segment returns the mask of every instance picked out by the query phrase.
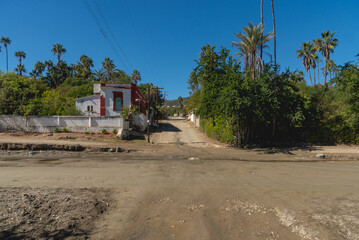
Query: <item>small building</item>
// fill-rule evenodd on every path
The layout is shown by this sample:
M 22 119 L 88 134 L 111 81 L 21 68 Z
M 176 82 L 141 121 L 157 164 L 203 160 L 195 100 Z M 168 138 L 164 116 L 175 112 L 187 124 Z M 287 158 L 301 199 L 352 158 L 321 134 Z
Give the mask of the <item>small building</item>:
M 124 107 L 129 107 L 138 106 L 141 113 L 146 114 L 146 100 L 144 96 L 138 88 L 136 84 L 116 84 L 103 83 L 99 84 L 94 84 L 94 95 L 76 99 L 76 108 L 83 113 L 88 116 L 118 116 Z

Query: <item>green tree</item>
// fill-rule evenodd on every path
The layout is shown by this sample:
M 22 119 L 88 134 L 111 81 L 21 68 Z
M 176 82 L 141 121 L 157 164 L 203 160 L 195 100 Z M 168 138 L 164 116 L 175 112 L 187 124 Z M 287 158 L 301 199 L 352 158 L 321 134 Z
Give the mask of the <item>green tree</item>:
M 131 81 L 135 84 L 137 85 L 137 82 L 140 81 L 141 81 L 141 77 L 140 72 L 136 69 L 134 70 L 133 71 L 131 75 Z
M 92 59 L 85 55 L 81 55 L 80 60 L 81 71 L 82 73 L 81 75 L 86 78 L 89 78 L 92 73 L 91 68 L 94 66 L 93 61 Z
M 313 52 L 314 48 L 313 48 L 311 43 L 308 41 L 309 42 L 305 42 L 300 46 L 301 48 L 297 50 L 297 58 L 302 58 L 302 63 L 309 75 L 310 79 L 311 86 L 313 86 L 313 83 L 310 71 L 310 69 L 312 66 Z
M 318 57 L 316 59 L 317 62 L 316 67 L 318 68 L 317 81 L 319 85 L 320 83 L 320 63 L 321 59 L 320 61 L 318 54 L 319 55 L 321 47 L 322 47 L 322 43 L 321 39 L 317 38 L 313 40 L 313 46 L 315 50 L 315 52 Z
M 250 22 L 248 26 L 243 27 L 244 34 L 242 33 L 237 33 L 233 35 L 242 41 L 240 42 L 232 42 L 232 45 L 238 46 L 239 53 L 245 57 L 246 66 L 250 69 L 252 73 L 252 77 L 255 78 L 256 74 L 263 68 L 263 60 L 258 54 L 261 48 L 268 48 L 268 45 L 264 45 L 273 37 L 273 33 L 263 34 L 263 28 L 261 24 L 255 26 Z
M 11 40 L 7 37 L 1 37 L 0 42 L 1 43 L 3 44 L 6 50 L 6 68 L 8 72 L 8 45 L 12 44 L 11 43 Z
M 23 51 L 16 51 L 15 53 L 15 57 L 18 57 L 19 59 L 19 65 L 22 65 L 22 59 L 25 59 L 26 57 L 26 53 Z
M 14 71 L 20 75 L 21 77 L 23 72 L 24 74 L 26 71 L 25 67 L 23 66 L 25 65 L 19 64 L 18 64 L 14 70 Z
M 330 54 L 334 52 L 334 48 L 338 45 L 338 40 L 334 38 L 334 36 L 335 32 L 325 31 L 320 35 L 322 36 L 321 43 L 322 43 L 321 48 L 320 50 L 324 58 L 325 63 L 324 70 L 324 85 L 328 84 L 327 83 L 327 80 L 326 82 L 328 71 L 327 73 L 328 66 L 328 62 L 330 59 Z
M 58 64 L 61 60 L 61 58 L 62 54 L 66 53 L 66 49 L 64 48 L 62 44 L 61 44 L 58 43 L 54 44 L 51 50 L 51 51 L 54 55 L 54 57 L 57 53 L 58 60 Z
M 115 64 L 114 64 L 113 60 L 108 57 L 107 56 L 101 64 L 102 65 L 102 69 L 105 73 L 105 78 L 108 82 L 112 77 L 112 75 L 114 71 L 116 68 Z

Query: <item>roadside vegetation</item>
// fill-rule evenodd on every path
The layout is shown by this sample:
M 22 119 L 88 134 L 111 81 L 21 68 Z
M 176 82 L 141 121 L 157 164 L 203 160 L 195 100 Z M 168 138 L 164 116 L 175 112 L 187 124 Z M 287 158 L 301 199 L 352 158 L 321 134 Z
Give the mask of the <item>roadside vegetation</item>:
M 75 99 L 93 94 L 93 83 L 133 83 L 138 84 L 141 80 L 141 76 L 139 71 L 135 70 L 129 75 L 123 70 L 118 69 L 113 60 L 107 57 L 102 61 L 100 70 L 94 70 L 93 60 L 86 55 L 82 55 L 77 63 L 73 64 L 67 64 L 61 57 L 68 52 L 61 43 L 53 44 L 51 51 L 56 59 L 56 62 L 49 60 L 43 62 L 37 61 L 32 70 L 28 72 L 23 62 L 27 55 L 24 51 L 16 51 L 14 56 L 18 58 L 19 64 L 10 72 L 0 71 L 0 114 L 15 115 L 82 115 L 75 107 Z M 6 37 L 1 37 L 0 42 L 6 50 L 6 61 L 8 58 L 8 48 L 12 41 Z M 155 99 L 155 94 L 158 94 L 159 104 L 163 103 L 163 96 L 161 92 L 155 92 L 152 87 L 151 93 L 152 99 Z M 147 88 L 148 84 L 140 84 L 139 87 L 143 94 L 147 97 Z M 8 64 L 5 68 L 8 69 Z
M 201 128 L 209 136 L 236 146 L 249 146 L 254 144 L 267 145 L 278 143 L 295 144 L 299 142 L 324 143 L 359 143 L 359 61 L 352 61 L 339 66 L 330 58 L 338 44 L 334 32 L 324 31 L 319 38 L 312 41 L 304 42 L 297 51 L 298 58 L 302 59 L 302 63 L 309 77 L 308 85 L 303 72 L 286 70 L 282 72 L 276 58 L 276 48 L 273 54 L 266 53 L 270 60 L 265 62 L 262 56 L 268 48 L 268 43 L 275 38 L 275 29 L 269 33 L 265 33 L 262 24 L 255 25 L 251 23 L 240 32 L 233 35 L 239 40 L 231 43 L 237 50 L 233 53 L 223 47 L 219 48 L 209 45 L 203 46 L 195 68 L 189 77 L 188 83 L 191 97 L 185 106 L 188 113 L 192 112 L 201 117 Z

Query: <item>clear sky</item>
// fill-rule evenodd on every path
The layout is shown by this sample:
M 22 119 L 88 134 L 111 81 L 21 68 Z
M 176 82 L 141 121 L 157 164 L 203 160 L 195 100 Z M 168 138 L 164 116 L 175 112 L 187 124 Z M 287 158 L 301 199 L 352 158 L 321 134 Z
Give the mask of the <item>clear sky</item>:
M 113 50 L 99 30 L 82 0 L 14 0 L 10 1 L 0 0 L 0 36 L 7 36 L 13 41 L 9 47 L 9 69 L 14 69 L 17 63 L 14 52 L 20 50 L 25 51 L 27 55 L 24 63 L 28 72 L 32 70 L 35 61 L 56 60 L 50 51 L 54 43 L 62 43 L 67 50 L 62 59 L 69 63 L 76 63 L 83 53 L 94 60 L 95 68 L 100 68 L 101 61 L 106 57 L 111 57 L 119 69 L 123 69 L 130 74 L 134 68 L 141 72 L 144 83 L 151 82 L 165 88 L 168 99 L 174 99 L 180 96 L 188 96 L 187 81 L 189 74 L 195 66 L 194 60 L 198 58 L 202 46 L 208 43 L 217 47 L 224 46 L 235 52 L 230 43 L 237 40 L 232 34 L 240 31 L 250 21 L 256 24 L 260 23 L 260 0 L 224 0 L 220 1 L 210 0 L 96 0 L 103 14 L 125 55 L 119 50 L 121 59 Z M 324 30 L 335 31 L 339 44 L 331 58 L 338 64 L 354 60 L 359 51 L 359 0 L 275 0 L 277 36 L 277 59 L 283 70 L 288 67 L 292 70 L 299 69 L 304 71 L 301 60 L 296 58 L 296 51 L 302 42 L 314 39 Z M 270 0 L 265 0 L 264 13 L 265 17 L 265 32 L 272 32 L 272 24 Z M 5 71 L 5 50 L 3 46 L 0 55 L 0 69 Z M 87 0 L 95 11 L 94 0 Z

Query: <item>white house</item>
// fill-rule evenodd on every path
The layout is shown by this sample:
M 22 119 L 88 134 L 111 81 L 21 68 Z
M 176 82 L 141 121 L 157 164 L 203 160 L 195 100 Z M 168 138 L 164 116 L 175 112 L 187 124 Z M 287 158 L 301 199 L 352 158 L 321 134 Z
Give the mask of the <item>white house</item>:
M 141 113 L 146 114 L 146 100 L 144 96 L 135 84 L 114 84 L 102 83 L 100 84 L 94 84 L 94 95 L 76 99 L 76 108 L 88 116 L 118 116 L 124 107 L 138 106 Z

